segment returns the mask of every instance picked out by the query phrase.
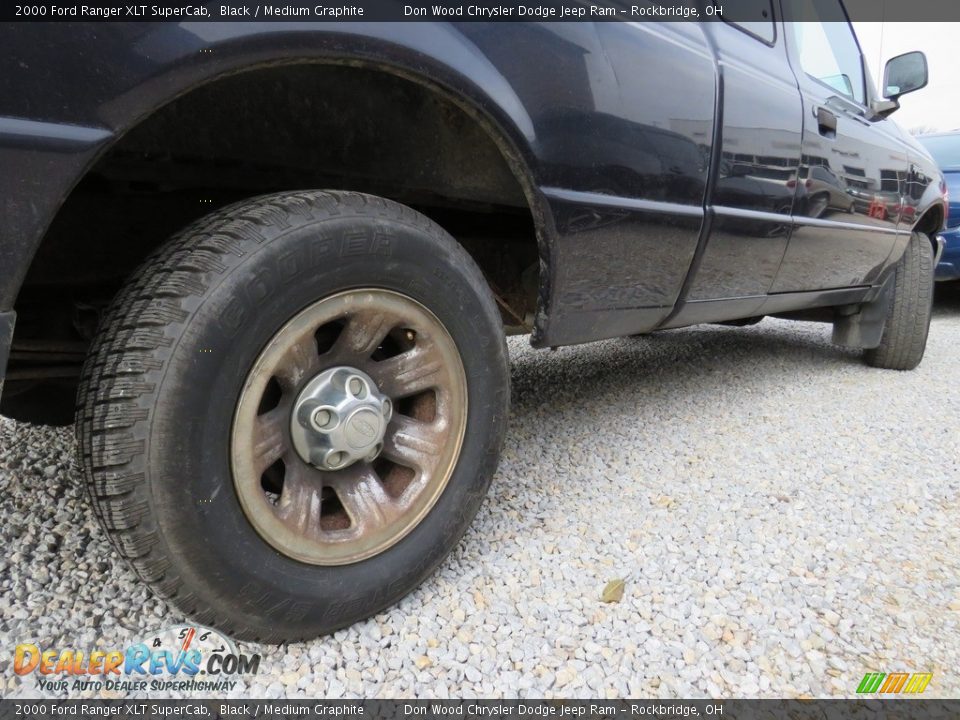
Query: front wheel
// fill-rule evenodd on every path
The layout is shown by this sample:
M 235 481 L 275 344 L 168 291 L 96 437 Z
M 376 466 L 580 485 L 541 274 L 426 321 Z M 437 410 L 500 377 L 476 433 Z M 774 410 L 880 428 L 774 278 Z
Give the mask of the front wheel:
M 360 620 L 396 601 L 426 578 L 459 541 L 478 509 L 496 466 L 506 424 L 510 375 L 499 313 L 477 266 L 454 240 L 425 217 L 392 202 L 355 193 L 300 192 L 263 197 L 227 208 L 184 231 L 142 267 L 114 303 L 84 373 L 79 400 L 79 447 L 94 506 L 115 545 L 149 584 L 188 615 L 243 639 L 273 642 L 310 638 Z
M 906 249 L 896 267 L 892 295 L 887 306 L 884 329 L 879 346 L 865 351 L 864 358 L 868 365 L 880 368 L 902 370 L 912 370 L 918 366 L 924 354 L 932 312 L 934 278 L 933 251 L 929 238 L 915 231 L 911 236 Z

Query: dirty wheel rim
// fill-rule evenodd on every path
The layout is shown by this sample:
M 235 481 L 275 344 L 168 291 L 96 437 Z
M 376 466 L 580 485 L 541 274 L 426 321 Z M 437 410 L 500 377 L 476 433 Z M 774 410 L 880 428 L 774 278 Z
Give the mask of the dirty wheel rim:
M 264 540 L 290 558 L 316 565 L 343 565 L 372 557 L 398 542 L 419 524 L 443 492 L 459 458 L 466 424 L 467 394 L 465 370 L 453 339 L 433 313 L 410 297 L 382 289 L 357 289 L 330 296 L 301 311 L 271 339 L 254 364 L 244 384 L 234 418 L 231 442 L 231 462 L 235 489 L 246 517 Z M 295 448 L 291 432 L 301 432 L 296 423 L 305 423 L 304 396 L 336 368 L 347 368 L 347 375 L 373 381 L 372 394 L 384 400 L 385 429 L 373 452 L 337 470 L 306 456 L 302 437 Z M 323 427 L 313 434 L 322 441 Z

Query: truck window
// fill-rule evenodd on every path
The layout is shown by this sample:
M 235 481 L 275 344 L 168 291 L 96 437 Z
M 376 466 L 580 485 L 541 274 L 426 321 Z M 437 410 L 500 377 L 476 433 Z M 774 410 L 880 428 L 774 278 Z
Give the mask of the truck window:
M 791 26 L 798 49 L 802 68 L 806 74 L 827 85 L 846 98 L 861 104 L 865 104 L 864 78 L 860 50 L 852 30 L 838 0 L 798 0 L 790 3 L 792 18 Z

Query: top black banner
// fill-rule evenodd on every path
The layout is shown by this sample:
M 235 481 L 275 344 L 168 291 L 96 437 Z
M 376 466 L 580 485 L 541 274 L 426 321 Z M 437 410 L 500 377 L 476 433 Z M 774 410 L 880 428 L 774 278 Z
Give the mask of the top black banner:
M 790 15 L 801 14 L 808 0 L 582 0 L 390 0 L 279 0 L 275 2 L 259 2 L 255 0 L 219 0 L 215 2 L 163 1 L 144 4 L 98 0 L 72 0 L 7 2 L 0 3 L 0 21 L 178 22 L 407 22 L 442 21 L 465 22 L 643 22 L 648 21 L 671 22 L 722 21 L 739 23 L 768 22 L 771 17 L 779 17 L 788 3 L 793 7 Z M 960 22 L 960 3 L 956 0 L 845 0 L 846 12 L 851 21 L 926 22 Z

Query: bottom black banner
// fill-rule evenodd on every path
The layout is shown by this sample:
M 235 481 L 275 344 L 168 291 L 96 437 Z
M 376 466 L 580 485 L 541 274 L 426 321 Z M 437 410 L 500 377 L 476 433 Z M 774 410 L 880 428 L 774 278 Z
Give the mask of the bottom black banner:
M 723 720 L 843 718 L 873 719 L 887 718 L 952 719 L 960 717 L 960 700 L 913 699 L 909 700 L 663 700 L 414 700 L 368 700 L 346 701 L 312 700 L 221 700 L 205 699 L 183 700 L 6 700 L 0 700 L 0 717 L 32 719 L 65 718 L 89 719 L 106 718 L 138 719 L 167 718 L 222 718 L 278 720 L 297 718 L 336 720 L 359 718 L 366 720 L 442 720 L 464 720 L 478 718 L 485 720 L 604 720 L 610 718 L 718 718 Z

